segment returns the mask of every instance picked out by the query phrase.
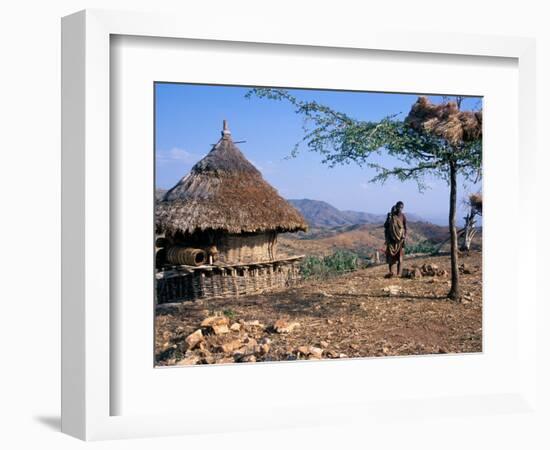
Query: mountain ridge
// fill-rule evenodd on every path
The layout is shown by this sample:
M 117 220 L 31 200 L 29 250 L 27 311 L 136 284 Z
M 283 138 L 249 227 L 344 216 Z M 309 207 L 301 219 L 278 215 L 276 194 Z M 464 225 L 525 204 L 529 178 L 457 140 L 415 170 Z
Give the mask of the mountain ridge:
M 329 203 L 325 201 L 308 199 L 287 199 L 304 217 L 311 227 L 318 228 L 328 228 L 339 227 L 348 225 L 371 224 L 376 224 L 383 223 L 386 218 L 386 214 L 379 214 L 360 211 L 348 210 L 340 210 Z M 430 223 L 430 221 L 424 219 L 417 214 L 406 212 L 407 219 L 411 222 L 423 222 Z

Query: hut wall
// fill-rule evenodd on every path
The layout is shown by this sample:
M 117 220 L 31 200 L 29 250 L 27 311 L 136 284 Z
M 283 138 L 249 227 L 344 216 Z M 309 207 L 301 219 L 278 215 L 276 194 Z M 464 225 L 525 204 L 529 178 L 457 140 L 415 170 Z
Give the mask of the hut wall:
M 218 251 L 218 260 L 227 264 L 272 261 L 276 256 L 276 233 L 272 232 L 265 233 L 251 234 L 228 234 L 220 236 L 216 243 Z
M 247 266 L 233 266 L 210 268 L 204 268 L 198 267 L 189 272 L 181 272 L 174 270 L 158 273 L 156 277 L 156 296 L 157 304 L 187 301 L 204 298 L 232 298 L 241 296 L 286 289 L 297 284 L 301 278 L 300 271 L 300 265 L 301 257 L 297 257 L 290 260 L 281 260 Z

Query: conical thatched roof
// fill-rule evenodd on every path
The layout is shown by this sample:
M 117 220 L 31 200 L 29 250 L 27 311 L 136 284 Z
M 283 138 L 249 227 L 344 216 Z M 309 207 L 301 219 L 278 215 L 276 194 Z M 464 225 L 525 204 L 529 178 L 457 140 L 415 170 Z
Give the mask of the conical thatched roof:
M 438 105 L 433 104 L 424 96 L 418 98 L 417 102 L 412 107 L 406 121 L 411 127 L 419 131 L 427 132 L 443 138 L 452 144 L 456 145 L 462 142 L 471 142 L 482 138 L 482 115 L 481 111 L 460 111 L 456 102 L 450 102 Z
M 265 181 L 259 171 L 250 163 L 236 146 L 224 120 L 224 128 L 221 139 L 205 157 L 194 165 L 190 172 L 165 194 L 162 200 L 157 203 L 155 212 L 157 232 L 170 234 L 181 233 L 192 233 L 203 230 L 220 230 L 231 233 L 274 231 L 281 232 L 307 230 L 307 223 L 298 211 L 278 194 L 276 190 Z

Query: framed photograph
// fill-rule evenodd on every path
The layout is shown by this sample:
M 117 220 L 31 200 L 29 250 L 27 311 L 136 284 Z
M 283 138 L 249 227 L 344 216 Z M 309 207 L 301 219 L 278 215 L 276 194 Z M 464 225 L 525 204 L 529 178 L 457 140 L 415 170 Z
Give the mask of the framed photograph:
M 363 35 L 284 32 L 269 37 L 253 27 L 207 31 L 191 20 L 159 14 L 83 11 L 62 19 L 63 82 L 62 430 L 85 440 L 361 422 L 381 418 L 391 421 L 410 417 L 494 415 L 504 410 L 519 414 L 535 413 L 536 383 L 536 287 L 527 281 L 537 254 L 534 246 L 501 246 L 511 229 L 527 236 L 536 210 L 530 174 L 534 165 L 534 42 L 519 38 L 368 32 Z

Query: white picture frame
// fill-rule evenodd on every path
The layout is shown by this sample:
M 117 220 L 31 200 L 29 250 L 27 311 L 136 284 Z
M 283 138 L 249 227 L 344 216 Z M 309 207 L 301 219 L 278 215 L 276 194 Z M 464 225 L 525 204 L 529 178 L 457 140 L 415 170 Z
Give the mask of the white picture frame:
M 488 393 L 466 393 L 462 396 L 421 395 L 417 398 L 398 395 L 374 398 L 370 403 L 361 395 L 354 399 L 346 392 L 341 401 L 313 402 L 306 394 L 301 402 L 282 402 L 253 414 L 244 410 L 225 409 L 205 422 L 201 414 L 189 414 L 189 405 L 169 413 L 147 407 L 141 411 L 114 414 L 113 398 L 120 385 L 114 381 L 112 369 L 117 352 L 113 350 L 113 337 L 118 333 L 110 300 L 113 290 L 110 277 L 113 216 L 111 209 L 111 187 L 117 184 L 117 173 L 113 173 L 110 149 L 113 144 L 110 115 L 113 100 L 111 90 L 112 36 L 151 37 L 258 45 L 279 45 L 279 53 L 294 46 L 338 53 L 352 49 L 409 54 L 409 58 L 443 55 L 460 57 L 503 58 L 517 61 L 518 90 L 517 109 L 519 176 L 513 188 L 516 211 L 528 223 L 534 220 L 536 195 L 530 174 L 535 172 L 535 45 L 533 39 L 426 33 L 367 32 L 331 35 L 312 29 L 307 32 L 286 30 L 268 36 L 258 25 L 236 29 L 230 26 L 208 29 L 188 18 L 170 15 L 87 10 L 63 18 L 62 25 L 62 320 L 62 430 L 66 433 L 87 440 L 156 436 L 217 431 L 251 430 L 272 427 L 361 422 L 382 417 L 386 420 L 401 420 L 404 414 L 414 415 L 435 410 L 443 416 L 493 415 L 504 410 L 519 414 L 536 414 L 540 406 L 536 405 L 536 289 L 533 283 L 524 289 L 521 303 L 517 301 L 519 292 L 510 292 L 517 307 L 515 350 L 519 365 L 506 389 Z M 300 365 L 300 371 L 310 377 L 345 370 L 360 370 L 366 361 L 344 361 L 329 365 L 313 364 Z M 516 261 L 529 261 L 529 266 L 518 263 L 508 275 L 517 284 L 532 272 L 536 254 L 534 247 L 523 246 L 517 249 Z M 242 378 L 245 370 L 266 379 L 280 377 L 287 367 L 263 365 L 230 369 L 233 377 Z M 199 382 L 204 368 L 183 368 L 176 376 Z M 434 367 L 452 363 L 440 358 Z M 393 411 L 396 401 L 400 402 L 400 412 Z M 163 379 L 174 378 L 165 369 Z M 222 413 L 231 415 L 230 419 L 222 420 Z M 400 362 L 388 362 L 398 368 Z

